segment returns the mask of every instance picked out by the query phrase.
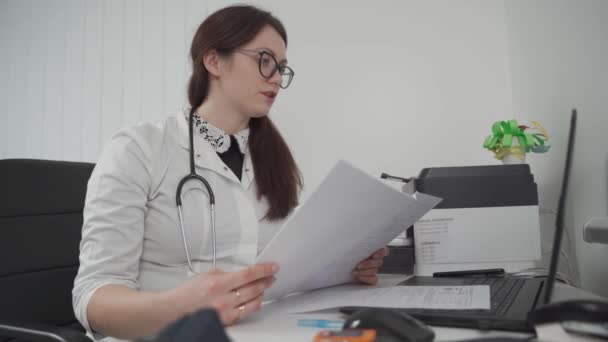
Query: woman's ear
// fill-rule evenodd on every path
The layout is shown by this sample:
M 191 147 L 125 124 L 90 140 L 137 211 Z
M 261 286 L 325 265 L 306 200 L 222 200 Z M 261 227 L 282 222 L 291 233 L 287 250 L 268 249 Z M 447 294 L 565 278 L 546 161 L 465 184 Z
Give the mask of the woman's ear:
M 211 76 L 218 77 L 220 74 L 220 57 L 217 51 L 216 50 L 212 50 L 203 56 L 203 63 L 205 68 Z

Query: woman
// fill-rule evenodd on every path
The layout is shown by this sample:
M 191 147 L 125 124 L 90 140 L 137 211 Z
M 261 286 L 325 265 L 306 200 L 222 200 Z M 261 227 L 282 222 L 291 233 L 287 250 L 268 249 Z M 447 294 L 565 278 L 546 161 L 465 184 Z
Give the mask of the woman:
M 224 324 L 229 325 L 260 308 L 263 293 L 272 283 L 279 265 L 254 263 L 257 256 L 297 204 L 302 183 L 299 171 L 286 144 L 267 115 L 280 89 L 288 87 L 294 74 L 287 64 L 286 53 L 287 37 L 283 24 L 269 13 L 251 6 L 231 6 L 215 12 L 202 23 L 195 34 L 191 48 L 193 71 L 188 88 L 189 108 L 160 122 L 140 124 L 118 132 L 105 148 L 90 179 L 86 198 L 80 255 L 80 267 L 72 294 L 76 316 L 89 332 L 121 338 L 134 338 L 153 334 L 180 317 L 205 307 L 216 308 Z M 358 265 L 353 278 L 372 285 L 386 250 L 382 250 Z M 209 208 L 211 197 L 203 183 L 190 180 L 184 184 L 179 197 L 176 188 L 192 166 L 208 183 L 215 196 L 215 233 Z M 176 210 L 176 197 L 182 201 L 181 211 Z M 190 146 L 194 146 L 192 162 L 189 155 Z

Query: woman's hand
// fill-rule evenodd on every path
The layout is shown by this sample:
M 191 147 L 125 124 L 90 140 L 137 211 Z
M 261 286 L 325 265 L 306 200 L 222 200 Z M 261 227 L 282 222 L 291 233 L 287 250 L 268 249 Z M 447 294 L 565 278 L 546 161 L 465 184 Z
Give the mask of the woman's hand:
M 373 285 L 377 283 L 378 279 L 377 277 L 378 269 L 383 263 L 383 258 L 389 254 L 389 250 L 388 247 L 385 247 L 375 252 L 368 258 L 359 263 L 354 269 L 352 273 L 355 280 L 366 284 Z
M 261 302 L 264 291 L 271 286 L 274 281 L 273 275 L 278 271 L 278 265 L 269 263 L 255 265 L 236 272 L 226 272 L 216 269 L 198 275 L 179 287 L 171 290 L 171 295 L 182 316 L 196 311 L 203 308 L 215 307 L 224 325 L 232 325 L 239 319 L 258 310 L 261 306 Z

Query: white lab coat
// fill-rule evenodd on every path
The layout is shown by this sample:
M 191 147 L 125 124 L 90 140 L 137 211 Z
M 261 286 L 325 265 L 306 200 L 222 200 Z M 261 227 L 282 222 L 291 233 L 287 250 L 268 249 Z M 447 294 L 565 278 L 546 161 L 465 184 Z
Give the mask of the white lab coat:
M 179 182 L 189 171 L 188 123 L 183 112 L 155 123 L 142 123 L 118 132 L 106 146 L 89 180 L 85 204 L 80 255 L 80 266 L 73 290 L 73 303 L 76 317 L 90 333 L 86 312 L 88 303 L 95 290 L 106 284 L 121 284 L 138 290 L 161 290 L 175 287 L 188 279 L 188 270 L 176 204 L 176 190 Z M 209 182 L 216 195 L 217 266 L 225 270 L 234 270 L 253 263 L 257 255 L 274 235 L 283 222 L 261 220 L 268 208 L 266 200 L 257 200 L 253 168 L 249 151 L 245 153 L 241 182 L 225 165 L 212 148 L 200 135 L 195 134 L 194 141 L 196 171 Z M 208 196 L 200 182 L 188 181 L 182 193 L 184 224 L 190 255 L 196 271 L 205 272 L 211 268 L 212 244 Z

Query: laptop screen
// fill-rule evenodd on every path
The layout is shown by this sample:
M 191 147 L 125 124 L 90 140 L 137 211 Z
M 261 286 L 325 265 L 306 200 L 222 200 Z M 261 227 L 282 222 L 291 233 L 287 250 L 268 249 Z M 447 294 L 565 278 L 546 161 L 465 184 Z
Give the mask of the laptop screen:
M 569 133 L 564 171 L 556 218 L 556 227 L 548 277 L 547 278 L 545 296 L 543 300 L 544 305 L 550 303 L 552 293 L 555 281 L 557 271 L 559 256 L 561 248 L 561 241 L 563 236 L 564 226 L 563 222 L 564 220 L 566 200 L 571 168 L 575 138 L 577 115 L 577 110 L 573 108 L 571 116 Z

